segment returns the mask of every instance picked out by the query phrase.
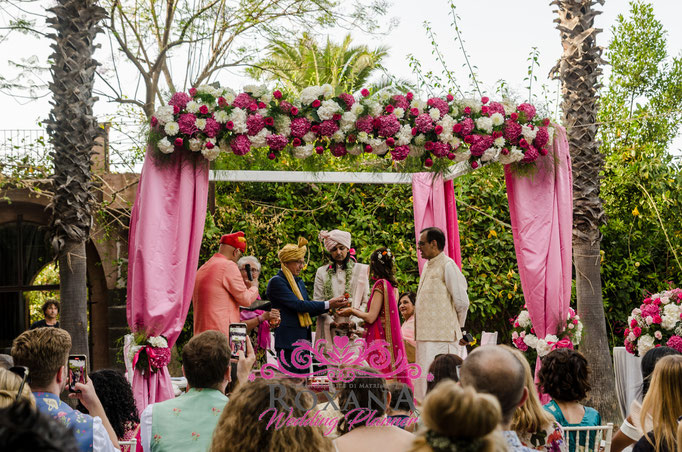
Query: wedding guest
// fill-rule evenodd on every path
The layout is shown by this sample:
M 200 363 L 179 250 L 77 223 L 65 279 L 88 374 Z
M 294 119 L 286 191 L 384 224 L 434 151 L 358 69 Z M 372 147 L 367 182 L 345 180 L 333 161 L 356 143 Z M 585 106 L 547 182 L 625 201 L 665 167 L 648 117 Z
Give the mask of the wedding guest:
M 442 230 L 436 227 L 430 227 L 421 231 L 418 243 L 418 248 L 421 256 L 428 261 L 423 268 L 418 287 L 415 309 L 416 362 L 421 369 L 428 369 L 436 355 L 447 353 L 458 354 L 461 358 L 466 356 L 466 343 L 463 338 L 462 329 L 465 325 L 469 304 L 467 292 L 467 281 L 454 261 L 444 253 L 446 238 Z M 426 394 L 426 378 L 415 379 L 415 397 L 421 401 Z
M 544 452 L 568 452 L 568 444 L 565 440 L 562 428 L 553 416 L 545 410 L 540 402 L 534 380 L 534 375 L 526 358 L 520 350 L 506 346 L 502 346 L 509 350 L 523 366 L 524 370 L 525 387 L 528 393 L 528 397 L 523 405 L 517 408 L 512 419 L 511 429 L 516 432 L 522 444 L 532 449 Z
M 79 399 L 89 411 L 90 415 L 81 413 L 60 400 L 59 396 L 67 386 L 67 363 L 72 344 L 68 332 L 59 328 L 39 328 L 26 331 L 13 340 L 11 354 L 17 366 L 24 366 L 29 369 L 32 389 L 38 410 L 55 418 L 68 427 L 79 427 L 74 429 L 79 448 L 83 451 L 103 451 L 112 452 L 118 449 L 118 440 L 90 379 L 85 383 L 75 383 L 76 393 L 71 393 L 70 397 Z
M 370 287 L 368 276 L 369 270 L 368 266 L 357 262 L 351 252 L 351 234 L 346 231 L 335 229 L 330 231 L 321 231 L 318 237 L 327 253 L 329 263 L 318 268 L 315 277 L 313 300 L 327 300 L 335 297 L 348 295 L 350 306 L 364 312 L 367 305 Z M 330 312 L 317 317 L 316 341 L 325 339 L 327 352 L 332 349 L 333 339 L 336 335 L 351 336 L 354 331 L 359 331 L 360 318 L 352 317 L 343 317 Z
M 433 376 L 432 380 L 427 382 L 427 394 L 436 387 L 437 384 L 442 381 L 448 379 L 459 382 L 459 369 L 463 362 L 462 358 L 453 354 L 444 354 L 436 356 L 428 370 L 429 374 Z
M 344 416 L 339 422 L 337 429 L 341 436 L 334 440 L 337 452 L 373 452 L 379 450 L 397 452 L 408 451 L 414 439 L 414 435 L 394 425 L 369 426 L 365 420 L 373 413 L 373 418 L 382 418 L 386 412 L 386 407 L 390 405 L 391 397 L 384 379 L 380 377 L 366 376 L 360 376 L 349 382 L 344 383 L 339 395 L 339 406 Z
M 92 381 L 96 392 L 99 398 L 119 441 L 129 441 L 137 436 L 140 428 L 139 423 L 140 422 L 138 413 L 130 384 L 127 380 L 120 372 L 109 369 L 96 371 L 91 373 L 90 378 Z M 88 414 L 88 410 L 80 403 L 78 406 L 79 411 Z M 126 452 L 130 451 L 130 446 L 122 446 L 121 452 Z
M 640 390 L 640 398 L 632 401 L 629 408 L 627 417 L 623 422 L 618 432 L 614 433 L 611 450 L 613 452 L 620 452 L 625 448 L 633 444 L 647 432 L 653 430 L 653 424 L 649 417 L 645 428 L 640 424 L 641 406 L 641 400 L 647 395 L 651 380 L 651 376 L 654 370 L 656 364 L 662 357 L 670 355 L 680 355 L 678 351 L 669 347 L 663 346 L 650 349 L 642 358 L 640 365 L 643 381 Z
M 433 391 L 428 394 L 424 402 L 421 417 L 427 430 L 415 439 L 410 452 L 466 451 L 471 452 L 507 452 L 506 443 L 497 430 L 502 418 L 500 404 L 494 396 L 488 394 L 478 393 L 472 388 L 462 388 L 453 381 L 442 381 Z
M 0 408 L 4 408 L 8 407 L 17 401 L 24 400 L 28 402 L 33 407 L 35 407 L 35 399 L 32 393 L 29 385 L 26 381 L 27 379 L 24 373 L 24 368 L 13 368 L 16 370 L 12 371 L 0 368 Z M 22 376 L 19 376 L 15 371 L 19 371 L 21 369 Z M 21 391 L 21 395 L 17 397 L 19 391 Z
M 640 420 L 641 425 L 646 425 L 646 421 L 650 415 L 654 429 L 638 440 L 633 448 L 633 452 L 674 452 L 682 447 L 682 443 L 679 443 L 676 434 L 682 413 L 682 355 L 670 355 L 660 359 L 657 363 L 653 372 L 649 389 L 643 402 Z
M 60 310 L 60 304 L 57 300 L 53 299 L 49 299 L 42 305 L 41 309 L 44 315 L 44 319 L 32 323 L 29 329 L 34 329 L 44 327 L 54 327 L 59 328 L 59 321 L 57 320 Z
M 278 428 L 273 425 L 268 426 L 269 421 L 281 411 L 287 416 L 290 412 L 281 403 L 291 408 L 293 417 L 300 418 L 307 413 L 300 407 L 311 407 L 314 403 L 309 392 L 287 379 L 274 379 L 270 380 L 258 379 L 251 383 L 239 387 L 234 393 L 218 421 L 209 450 L 213 452 L 262 452 L 266 451 L 279 452 L 306 452 L 311 451 L 332 452 L 331 440 L 326 437 L 320 427 L 306 425 Z M 271 385 L 276 386 L 278 402 L 273 405 L 271 399 Z
M 339 315 L 344 316 L 353 315 L 365 321 L 365 332 L 364 336 L 368 350 L 376 340 L 387 344 L 390 349 L 390 361 L 385 359 L 386 365 L 379 370 L 385 375 L 392 374 L 398 369 L 406 369 L 396 375 L 397 380 L 412 387 L 412 381 L 407 375 L 407 356 L 401 334 L 399 317 L 396 299 L 397 295 L 393 254 L 389 249 L 382 247 L 373 252 L 370 258 L 370 277 L 374 283 L 368 303 L 365 311 L 350 307 L 338 311 Z M 372 362 L 374 354 L 370 354 L 367 362 Z
M 387 408 L 387 414 L 389 419 L 398 421 L 395 425 L 409 432 L 413 433 L 416 427 L 416 422 L 407 425 L 407 420 L 411 417 L 416 420 L 416 413 L 414 413 L 415 403 L 412 388 L 404 383 L 395 382 L 388 385 L 388 390 L 390 393 L 390 398 L 391 402 Z
M 542 366 L 538 375 L 540 388 L 554 400 L 543 406 L 563 427 L 576 427 L 597 426 L 601 425 L 601 415 L 593 408 L 584 406 L 579 402 L 584 399 L 591 388 L 589 381 L 590 368 L 586 359 L 579 351 L 566 348 L 561 348 L 552 351 L 542 359 Z M 576 435 L 572 433 L 569 437 L 569 450 L 576 450 Z M 590 432 L 590 445 L 594 443 L 597 432 Z M 578 442 L 583 445 L 581 434 Z
M 58 452 L 79 452 L 78 444 L 72 432 L 64 424 L 39 410 L 35 410 L 33 405 L 26 400 L 22 400 L 18 403 L 14 403 L 5 408 L 0 408 L 0 450 L 4 451 L 21 452 L 53 451 Z
M 250 336 L 253 344 L 256 355 L 256 368 L 260 368 L 267 360 L 266 351 L 271 349 L 271 330 L 270 323 L 276 328 L 280 322 L 279 310 L 273 309 L 268 311 L 257 309 L 252 311 L 248 310 L 240 310 L 240 320 L 247 325 L 247 332 Z M 245 284 L 252 284 L 259 288 L 259 278 L 261 271 L 261 265 L 257 258 L 253 256 L 242 256 L 237 263 Z M 260 295 L 256 298 L 260 300 Z
M 398 302 L 398 306 L 403 322 L 401 330 L 405 344 L 405 347 L 408 358 L 408 362 L 415 363 L 416 344 L 414 332 L 415 325 L 414 320 L 415 319 L 414 314 L 416 298 L 416 294 L 413 292 L 403 292 L 399 297 Z
M 487 393 L 495 396 L 499 402 L 502 416 L 499 425 L 510 452 L 529 452 L 533 450 L 521 444 L 516 432 L 510 427 L 515 411 L 524 404 L 528 396 L 528 392 L 525 386 L 525 376 L 523 366 L 509 350 L 496 345 L 488 345 L 475 348 L 464 361 L 460 368 L 460 382 L 463 387 L 472 387 L 479 392 Z

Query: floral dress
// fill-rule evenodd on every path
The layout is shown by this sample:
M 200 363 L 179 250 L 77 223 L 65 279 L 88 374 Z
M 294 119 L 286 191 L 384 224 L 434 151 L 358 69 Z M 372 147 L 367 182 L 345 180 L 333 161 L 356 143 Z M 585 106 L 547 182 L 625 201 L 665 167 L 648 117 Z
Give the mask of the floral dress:
M 535 433 L 527 432 L 517 432 L 519 439 L 523 445 L 532 449 L 543 452 L 568 452 L 568 444 L 565 440 L 563 431 L 560 424 L 555 420 L 545 428 L 545 429 Z

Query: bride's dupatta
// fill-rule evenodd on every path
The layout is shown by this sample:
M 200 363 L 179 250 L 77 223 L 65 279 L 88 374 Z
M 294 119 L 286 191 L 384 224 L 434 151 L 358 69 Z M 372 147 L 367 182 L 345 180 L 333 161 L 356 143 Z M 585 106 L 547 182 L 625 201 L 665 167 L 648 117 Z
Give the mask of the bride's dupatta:
M 366 329 L 365 338 L 369 347 L 373 341 L 382 340 L 388 343 L 388 348 L 391 355 L 391 362 L 383 368 L 378 370 L 386 374 L 390 374 L 398 368 L 405 369 L 393 378 L 398 381 L 406 384 L 413 389 L 412 381 L 407 377 L 407 356 L 401 331 L 401 327 L 395 291 L 391 283 L 384 279 L 376 281 L 371 291 L 371 295 L 367 305 L 367 311 L 369 313 L 377 288 L 383 288 L 383 292 L 388 295 L 384 299 L 384 305 L 380 311 L 379 315 L 373 323 L 364 325 Z

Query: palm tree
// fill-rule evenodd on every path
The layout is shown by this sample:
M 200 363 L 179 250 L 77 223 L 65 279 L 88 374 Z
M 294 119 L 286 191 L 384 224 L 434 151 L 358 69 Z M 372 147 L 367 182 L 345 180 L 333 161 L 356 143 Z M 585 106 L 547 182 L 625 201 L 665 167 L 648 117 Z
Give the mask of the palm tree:
M 372 50 L 367 45 L 353 46 L 351 37 L 348 33 L 340 45 L 328 40 L 322 48 L 308 33 L 304 33 L 294 44 L 279 40 L 275 41 L 269 46 L 267 57 L 255 64 L 253 68 L 248 69 L 247 73 L 258 80 L 281 81 L 287 90 L 295 94 L 307 86 L 312 85 L 332 84 L 337 94 L 356 91 L 366 85 L 372 72 L 381 67 L 380 62 L 388 55 L 388 47 L 380 46 Z
M 73 353 L 88 354 L 86 268 L 86 243 L 89 238 L 92 216 L 91 204 L 93 197 L 91 189 L 90 154 L 100 130 L 93 114 L 93 105 L 96 99 L 92 95 L 95 71 L 97 64 L 93 57 L 95 35 L 101 31 L 97 23 L 106 16 L 106 10 L 96 5 L 96 0 L 58 0 L 57 5 L 47 10 L 55 15 L 46 20 L 57 33 L 50 36 L 54 39 L 51 71 L 54 79 L 49 85 L 53 95 L 53 107 L 46 125 L 54 150 L 54 174 L 52 178 L 54 189 L 54 196 L 50 206 L 52 214 L 50 224 L 53 236 L 53 245 L 58 253 L 60 276 L 60 298 L 62 302 L 61 324 L 71 335 L 73 343 Z
M 596 139 L 599 79 L 601 72 L 601 48 L 596 45 L 596 36 L 601 30 L 594 28 L 594 17 L 602 12 L 592 8 L 598 3 L 603 5 L 605 0 L 556 0 L 551 3 L 557 5 L 559 18 L 555 20 L 560 33 L 564 51 L 557 68 L 562 84 L 564 122 L 571 151 L 573 179 L 573 252 L 576 277 L 576 288 L 578 312 L 585 326 L 584 339 L 580 348 L 592 367 L 592 389 L 590 403 L 598 409 L 604 419 L 614 420 L 621 416 L 616 407 L 615 383 L 606 330 L 600 274 L 600 247 L 601 237 L 600 226 L 606 221 L 600 196 L 600 174 L 604 161 L 599 149 L 599 143 Z

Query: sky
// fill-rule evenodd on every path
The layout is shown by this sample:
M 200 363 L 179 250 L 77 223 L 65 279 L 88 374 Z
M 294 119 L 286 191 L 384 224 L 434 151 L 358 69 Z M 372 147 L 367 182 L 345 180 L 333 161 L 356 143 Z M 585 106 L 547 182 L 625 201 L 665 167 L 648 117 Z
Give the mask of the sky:
M 549 1 L 533 0 L 516 1 L 502 0 L 479 0 L 475 2 L 456 1 L 460 30 L 472 63 L 476 66 L 481 90 L 494 100 L 497 80 L 505 80 L 510 88 L 525 100 L 528 96 L 527 83 L 523 80 L 527 75 L 529 54 L 535 46 L 539 53 L 539 66 L 536 70 L 537 80 L 533 93 L 541 99 L 535 98 L 533 102 L 542 102 L 541 86 L 546 85 L 549 99 L 555 100 L 558 82 L 547 79 L 547 75 L 562 53 L 559 33 L 553 21 L 557 16 Z M 423 25 L 424 21 L 430 21 L 444 59 L 462 87 L 469 88 L 468 72 L 462 67 L 465 63 L 456 40 L 447 0 L 393 0 L 388 16 L 384 20 L 386 25 L 391 17 L 400 22 L 390 33 L 382 35 L 368 35 L 356 31 L 352 32 L 354 43 L 372 45 L 387 45 L 390 49 L 389 56 L 383 64 L 394 77 L 416 80 L 408 63 L 408 55 L 413 55 L 420 61 L 425 71 L 441 72 L 441 67 L 432 54 L 432 46 Z M 30 102 L 0 93 L 0 129 L 38 129 L 37 123 L 50 112 L 49 96 Z M 13 74 L 6 60 L 34 57 L 45 63 L 50 52 L 48 39 L 36 40 L 18 36 L 0 44 L 0 75 Z M 668 51 L 670 55 L 682 55 L 682 29 L 675 20 L 682 16 L 682 2 L 670 0 L 654 0 L 654 12 L 668 33 Z M 604 30 L 598 37 L 598 44 L 605 47 L 611 39 L 611 28 L 619 14 L 628 14 L 628 2 L 624 0 L 607 0 L 603 7 L 596 7 L 604 13 L 596 17 L 595 26 Z M 222 85 L 239 88 L 250 81 L 242 72 L 225 72 L 219 78 Z M 113 105 L 100 100 L 94 109 L 99 119 L 104 119 L 115 110 Z M 330 37 L 339 41 L 346 30 L 331 30 Z M 673 145 L 673 153 L 682 148 L 682 140 L 679 136 Z

